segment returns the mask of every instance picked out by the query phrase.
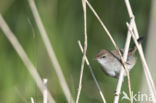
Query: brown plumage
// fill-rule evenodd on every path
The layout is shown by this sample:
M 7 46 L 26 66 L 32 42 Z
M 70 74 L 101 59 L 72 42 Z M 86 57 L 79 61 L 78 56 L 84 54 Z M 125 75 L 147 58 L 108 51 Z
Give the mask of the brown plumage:
M 96 55 L 96 59 L 98 63 L 99 63 L 102 68 L 102 69 L 104 72 L 106 74 L 112 77 L 117 78 L 119 77 L 119 75 L 122 65 L 120 57 L 117 51 L 118 50 L 113 50 L 111 51 L 103 49 L 99 51 Z M 129 71 L 132 69 L 136 62 L 136 59 L 134 55 L 137 49 L 138 48 L 134 45 L 133 47 L 129 49 L 128 53 L 127 62 L 126 60 L 126 65 Z M 139 42 L 140 44 L 143 39 L 141 36 L 138 40 L 138 44 Z M 123 56 L 124 53 L 124 49 L 121 49 L 120 51 Z M 125 74 L 126 76 L 126 73 Z

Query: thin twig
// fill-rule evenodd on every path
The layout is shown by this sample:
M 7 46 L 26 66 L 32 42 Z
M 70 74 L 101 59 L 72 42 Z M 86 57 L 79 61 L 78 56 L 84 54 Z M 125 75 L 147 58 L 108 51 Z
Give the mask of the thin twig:
M 14 48 L 21 59 L 27 68 L 34 80 L 37 86 L 41 92 L 42 94 L 43 92 L 43 87 L 41 78 L 37 71 L 37 70 L 28 57 L 23 48 L 16 37 L 10 29 L 5 21 L 1 15 L 0 13 L 0 27 L 11 44 Z M 48 92 L 48 99 L 49 103 L 55 103 L 55 101 L 51 95 L 49 91 Z
M 77 94 L 76 103 L 80 102 L 79 101 L 81 91 L 82 87 L 82 83 L 83 73 L 84 69 L 85 59 L 87 48 L 87 20 L 86 16 L 87 18 L 86 11 L 86 0 L 82 0 L 83 13 L 84 17 L 84 47 L 82 60 L 81 64 L 81 68 L 80 77 L 78 90 Z
M 29 2 L 30 7 L 32 11 L 34 17 L 37 25 L 40 32 L 40 34 L 41 36 L 47 51 L 49 56 L 50 60 L 54 67 L 54 69 L 56 72 L 57 76 L 59 80 L 60 85 L 63 90 L 63 92 L 68 102 L 69 103 L 74 103 L 73 99 L 68 86 L 64 76 L 62 70 L 58 61 L 54 52 L 52 44 L 51 44 L 47 34 L 44 27 L 40 17 L 34 1 L 35 0 L 28 0 Z
M 103 101 L 103 103 L 106 103 L 106 101 L 103 94 L 101 89 L 99 85 L 97 80 L 96 79 L 95 75 L 91 66 L 85 54 L 85 60 L 88 67 L 92 76 L 95 83 L 97 87 L 101 97 Z M 80 41 L 78 41 L 78 44 L 82 53 L 83 53 L 83 48 Z
M 127 76 L 128 82 L 128 86 L 129 90 L 130 98 L 132 98 L 131 87 L 130 79 L 129 72 L 125 64 L 125 62 L 122 56 L 118 47 L 115 42 L 110 33 L 100 18 L 94 9 L 88 1 L 86 1 L 87 4 L 97 19 L 103 28 L 110 39 L 117 51 L 120 57 L 121 61 L 122 65 L 123 63 L 123 68 L 125 69 Z M 131 99 L 131 103 L 133 102 Z
M 123 81 L 124 81 L 124 71 L 125 73 L 124 69 L 121 69 L 120 74 L 118 81 L 118 82 L 115 95 L 114 99 L 114 103 L 118 103 L 119 101 L 120 94 Z M 127 37 L 125 45 L 123 57 L 125 61 L 127 60 L 128 52 L 130 44 L 131 39 L 131 35 L 128 29 Z M 133 101 L 133 98 L 131 98 L 132 97 L 132 93 L 130 91 L 131 95 L 130 97 L 131 101 Z M 130 89 L 129 92 L 131 89 L 131 87 L 128 88 Z
M 134 29 L 136 38 L 139 38 L 138 30 L 137 29 L 135 21 L 135 17 L 132 11 L 132 10 L 129 0 L 125 0 L 125 2 L 129 16 L 129 18 L 132 18 L 132 22 L 133 28 Z
M 43 103 L 47 103 L 47 83 L 48 79 L 43 79 Z

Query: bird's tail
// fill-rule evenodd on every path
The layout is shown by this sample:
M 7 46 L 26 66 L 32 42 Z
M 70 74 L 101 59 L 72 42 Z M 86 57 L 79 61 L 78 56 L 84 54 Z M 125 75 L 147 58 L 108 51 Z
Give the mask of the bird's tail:
M 136 45 L 134 44 L 130 50 L 129 48 L 129 55 L 133 55 L 137 49 Z M 139 37 L 137 40 L 140 45 L 144 39 L 144 37 Z

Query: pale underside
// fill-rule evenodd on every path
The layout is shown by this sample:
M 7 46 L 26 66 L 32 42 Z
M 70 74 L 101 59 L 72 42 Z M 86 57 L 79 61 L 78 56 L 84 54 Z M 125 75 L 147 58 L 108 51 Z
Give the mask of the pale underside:
M 118 78 L 120 73 L 120 71 L 122 67 L 122 66 L 121 62 L 117 59 L 111 59 L 114 57 L 109 57 L 111 58 L 107 58 L 107 60 L 97 60 L 100 65 L 102 66 L 102 70 L 108 75 L 112 77 Z M 136 62 L 136 58 L 133 56 L 129 56 L 126 63 L 126 66 L 129 71 L 132 69 Z M 126 76 L 126 72 L 125 71 L 124 76 Z M 118 56 L 117 56 L 118 58 L 120 57 Z

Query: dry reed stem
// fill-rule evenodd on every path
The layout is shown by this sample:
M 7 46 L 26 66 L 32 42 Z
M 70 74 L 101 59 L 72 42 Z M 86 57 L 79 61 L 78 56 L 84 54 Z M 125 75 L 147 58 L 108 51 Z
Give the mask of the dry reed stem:
M 122 65 L 123 63 L 123 68 L 125 69 L 127 76 L 128 82 L 128 86 L 130 97 L 131 99 L 132 97 L 131 88 L 131 84 L 130 79 L 129 72 L 125 64 L 125 61 L 124 61 L 119 49 L 115 42 L 110 33 L 100 18 L 94 9 L 88 1 L 86 1 L 87 4 L 97 19 L 103 28 L 110 39 L 118 53 L 120 57 L 121 61 Z M 131 103 L 133 102 L 130 98 Z
M 43 103 L 47 103 L 47 95 L 48 97 L 47 92 L 47 83 L 48 79 L 44 78 L 46 79 L 43 79 Z
M 152 96 L 153 102 L 154 103 L 156 103 L 156 96 L 155 92 L 156 94 L 155 87 L 154 88 L 151 80 L 150 80 L 148 76 L 150 76 L 152 75 L 148 73 L 151 73 L 147 70 L 148 66 L 145 59 L 143 51 L 141 51 L 142 47 L 141 49 L 141 45 L 138 44 L 137 39 L 135 36 L 134 32 L 132 31 L 133 29 L 133 27 L 132 27 L 127 23 L 128 28 L 131 34 L 136 45 L 141 59 L 143 67 L 144 67 L 144 70 L 146 78 L 149 88 L 150 91 Z
M 88 67 L 92 76 L 95 83 L 97 87 L 101 97 L 103 101 L 103 103 L 106 103 L 106 101 L 103 94 L 101 89 L 96 78 L 92 68 L 85 54 L 85 60 Z M 78 41 L 78 44 L 82 53 L 83 53 L 83 48 L 80 41 Z
M 153 80 L 148 66 L 144 55 L 143 50 L 141 45 L 137 45 L 139 46 L 137 47 L 139 52 L 140 56 L 144 69 L 144 71 L 146 78 L 149 88 L 150 91 L 154 99 L 154 102 L 156 102 L 155 98 L 156 100 L 156 90 L 155 85 Z M 134 42 L 135 40 L 136 46 L 138 43 L 136 41 L 138 37 L 139 39 L 139 35 L 135 21 L 135 19 L 133 19 L 132 24 L 133 24 L 132 27 L 127 22 L 128 29 L 131 30 L 131 34 L 133 37 Z M 125 2 L 128 12 L 130 18 L 134 18 L 134 17 L 131 6 L 129 0 L 125 0 Z
M 5 21 L 1 15 L 0 13 L 0 27 L 11 44 L 14 48 L 21 59 L 27 68 L 34 80 L 37 86 L 43 95 L 43 87 L 41 78 L 37 71 L 37 70 L 28 57 L 23 48 L 16 37 L 10 29 Z M 55 101 L 51 95 L 49 91 L 48 92 L 48 102 L 51 103 L 55 103 Z
M 82 0 L 83 13 L 84 17 L 84 47 L 82 59 L 81 66 L 80 77 L 78 90 L 76 99 L 76 103 L 80 102 L 79 101 L 81 91 L 82 87 L 82 83 L 83 73 L 84 69 L 85 59 L 87 48 L 87 20 L 86 7 L 86 0 Z
M 47 51 L 50 58 L 50 60 L 54 67 L 54 69 L 56 72 L 57 76 L 59 80 L 60 85 L 66 98 L 68 102 L 69 103 L 74 103 L 74 101 L 71 94 L 68 86 L 64 76 L 60 65 L 54 52 L 52 44 L 51 44 L 47 34 L 44 27 L 40 17 L 34 1 L 35 0 L 28 0 L 29 4 L 31 9 L 37 25 L 42 39 L 46 48 Z
M 34 103 L 34 101 L 33 97 L 30 98 L 31 102 L 32 103 Z
M 114 98 L 114 103 L 118 103 L 119 101 L 120 94 L 122 85 L 124 78 L 124 69 L 121 69 L 119 78 L 116 90 L 116 94 L 117 94 Z M 131 35 L 129 30 L 128 30 L 126 42 L 125 44 L 123 57 L 125 61 L 127 60 L 128 52 L 130 44 L 131 39 Z M 133 101 L 132 95 L 131 93 L 130 100 Z M 131 87 L 129 87 L 129 92 L 131 89 Z M 132 26 L 132 22 L 131 20 L 131 24 Z

